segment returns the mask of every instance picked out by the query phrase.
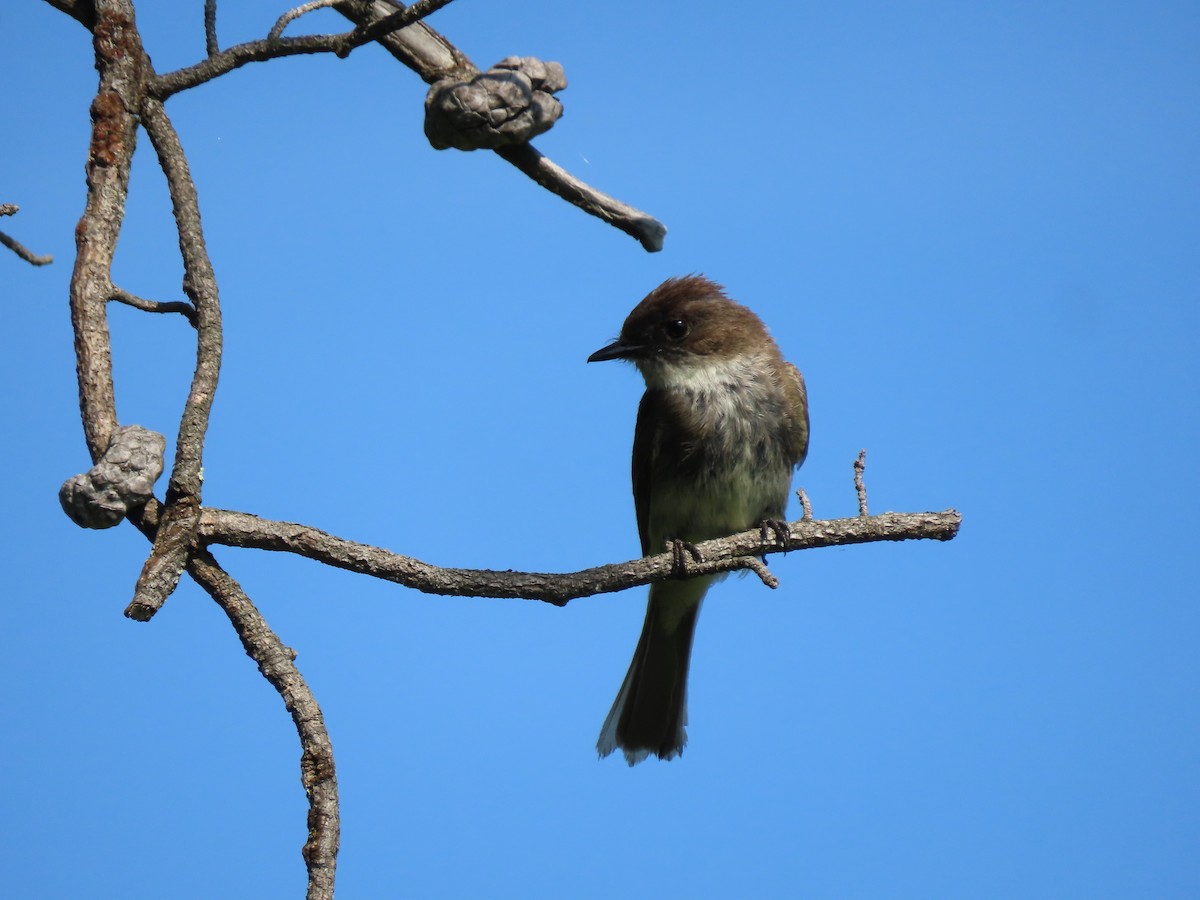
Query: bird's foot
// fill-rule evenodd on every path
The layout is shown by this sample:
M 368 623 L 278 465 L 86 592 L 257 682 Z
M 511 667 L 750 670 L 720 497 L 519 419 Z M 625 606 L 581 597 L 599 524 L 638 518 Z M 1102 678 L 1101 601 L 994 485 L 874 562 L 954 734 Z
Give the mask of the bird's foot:
M 703 556 L 694 543 L 672 538 L 667 543 L 672 555 L 672 572 L 675 577 L 686 577 L 688 573 L 688 556 L 695 563 L 703 562 Z
M 781 548 L 786 548 L 790 537 L 790 528 L 786 522 L 778 519 L 764 519 L 760 526 L 760 533 L 762 541 L 765 543 L 771 539 L 771 533 L 774 532 L 774 543 Z

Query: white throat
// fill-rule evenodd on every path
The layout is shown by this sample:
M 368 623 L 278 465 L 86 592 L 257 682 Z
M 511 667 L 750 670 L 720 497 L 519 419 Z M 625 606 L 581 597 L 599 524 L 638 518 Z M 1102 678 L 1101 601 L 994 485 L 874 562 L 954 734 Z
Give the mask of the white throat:
M 657 357 L 638 362 L 648 388 L 661 390 L 686 389 L 701 393 L 708 393 L 721 390 L 731 385 L 743 386 L 753 384 L 760 380 L 763 372 L 771 370 L 770 361 L 761 354 L 745 354 L 731 357 L 692 356 L 663 358 Z

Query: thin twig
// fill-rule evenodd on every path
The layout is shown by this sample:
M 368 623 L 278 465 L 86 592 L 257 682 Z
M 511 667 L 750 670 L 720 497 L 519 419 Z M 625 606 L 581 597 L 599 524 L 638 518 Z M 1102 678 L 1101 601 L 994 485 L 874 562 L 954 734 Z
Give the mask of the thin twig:
M 774 589 L 778 587 L 780 583 L 778 578 L 773 574 L 762 560 L 756 556 L 741 557 L 739 560 L 745 568 L 755 573 L 768 588 Z
M 0 230 L 0 244 L 10 249 L 26 262 L 36 266 L 46 265 L 53 262 L 53 257 L 49 255 L 37 255 L 15 239 Z M 0 207 L 0 217 L 15 215 L 19 210 L 19 206 L 11 203 L 2 203 Z
M 866 491 L 863 479 L 863 473 L 865 469 L 865 460 L 866 450 L 862 449 L 854 463 L 854 481 L 858 502 L 859 513 L 860 517 L 865 517 L 869 516 Z
M 662 249 L 667 229 L 661 222 L 651 216 L 596 189 L 576 178 L 543 155 L 529 143 L 495 149 L 495 153 L 516 167 L 540 185 L 563 199 L 636 239 L 649 252 L 656 252 Z
M 304 54 L 335 53 L 342 48 L 347 33 L 337 35 L 314 35 L 286 38 L 270 41 L 264 39 L 235 45 L 192 65 L 158 76 L 151 88 L 158 99 L 165 100 L 176 93 L 198 86 L 250 63 Z
M 310 0 L 310 1 L 288 11 L 281 15 L 270 30 L 267 37 L 268 41 L 278 39 L 289 24 L 304 15 L 315 10 L 333 6 L 346 0 Z
M 180 91 L 197 86 L 250 63 L 303 54 L 331 53 L 343 58 L 359 47 L 378 39 L 391 32 L 405 28 L 447 4 L 452 0 L 426 0 L 355 27 L 349 31 L 333 34 L 270 38 L 242 43 L 211 55 L 199 63 L 156 77 L 150 91 L 161 101 Z
M 813 521 L 813 513 L 810 501 L 804 489 L 799 487 L 797 490 L 797 497 L 802 507 L 802 521 L 809 522 Z
M 178 313 L 183 315 L 194 328 L 197 324 L 196 308 L 191 304 L 184 301 L 156 301 L 142 298 L 122 289 L 114 287 L 109 297 L 110 301 L 118 302 L 144 311 L 158 313 Z
M 21 243 L 4 232 L 0 230 L 0 244 L 11 250 L 24 261 L 36 266 L 48 265 L 53 262 L 53 256 L 48 254 L 42 255 L 37 254 L 30 250 Z
M 206 52 L 207 56 L 211 58 L 219 53 L 219 45 L 216 30 L 217 0 L 205 0 L 204 9 L 204 21 Z

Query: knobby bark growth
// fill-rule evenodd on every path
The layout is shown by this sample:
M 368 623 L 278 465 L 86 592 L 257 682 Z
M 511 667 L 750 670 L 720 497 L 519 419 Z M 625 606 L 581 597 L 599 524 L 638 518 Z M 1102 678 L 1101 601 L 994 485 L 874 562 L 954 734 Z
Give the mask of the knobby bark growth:
M 325 533 L 311 526 L 262 519 L 247 513 L 203 507 L 201 494 L 203 448 L 222 359 L 222 324 L 217 281 L 203 236 L 197 191 L 180 140 L 164 105 L 173 94 L 202 85 L 244 65 L 300 54 L 331 53 L 344 58 L 356 48 L 375 41 L 429 84 L 467 83 L 481 74 L 469 58 L 421 20 L 451 0 L 423 0 L 406 7 L 383 0 L 314 0 L 284 12 L 264 39 L 219 49 L 216 0 L 204 0 L 205 59 L 170 73 L 156 73 L 142 45 L 132 0 L 46 0 L 90 30 L 100 83 L 91 106 L 92 129 L 86 166 L 86 205 L 76 230 L 77 251 L 70 287 L 81 415 L 93 471 L 69 480 L 64 505 L 78 523 L 99 528 L 126 518 L 152 542 L 125 615 L 142 622 L 154 617 L 186 571 L 225 612 L 248 654 L 283 699 L 301 739 L 301 780 L 309 800 L 308 837 L 304 847 L 309 898 L 332 898 L 339 839 L 339 805 L 332 747 L 319 705 L 294 662 L 295 654 L 280 640 L 233 577 L 210 555 L 209 546 L 222 545 L 287 552 L 433 594 L 525 598 L 562 606 L 572 599 L 668 579 L 750 568 L 771 588 L 778 582 L 760 561 L 768 553 L 871 541 L 954 538 L 961 520 L 957 512 L 868 515 L 862 454 L 854 464 L 859 517 L 816 521 L 806 495 L 799 493 L 804 513 L 784 535 L 767 535 L 757 530 L 697 545 L 703 559 L 680 572 L 671 553 L 561 574 L 443 568 Z M 107 306 L 111 300 L 150 312 L 183 314 L 196 331 L 195 369 L 182 403 L 174 460 L 163 499 L 145 493 L 157 472 L 136 471 L 149 447 L 161 446 L 161 438 L 131 425 L 121 426 L 116 412 Z M 184 267 L 183 300 L 144 299 L 112 282 L 112 263 L 123 220 L 132 159 L 143 130 L 166 177 Z M 666 228 L 652 217 L 590 187 L 551 162 L 527 142 L 497 148 L 493 152 L 557 195 L 636 238 L 649 251 L 660 249 Z M 354 24 L 340 34 L 286 37 L 286 28 L 305 13 L 330 6 Z M 0 231 L 0 242 L 34 265 L 49 263 Z M 13 204 L 0 204 L 0 217 L 17 212 Z

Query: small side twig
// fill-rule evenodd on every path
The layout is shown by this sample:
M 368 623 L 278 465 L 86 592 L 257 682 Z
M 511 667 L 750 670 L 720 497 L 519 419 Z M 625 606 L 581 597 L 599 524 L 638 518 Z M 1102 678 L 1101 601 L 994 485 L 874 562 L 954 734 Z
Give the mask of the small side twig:
M 35 253 L 7 234 L 0 230 L 0 243 L 18 255 L 23 260 L 33 265 L 38 266 L 50 264 L 53 260 L 52 254 L 40 255 Z M 14 215 L 20 210 L 16 204 L 9 203 L 0 204 L 0 217 Z
M 860 518 L 869 516 L 865 485 L 863 479 L 863 473 L 865 469 L 865 460 L 866 450 L 862 449 L 854 463 L 854 482 L 858 500 L 859 514 Z
M 745 568 L 755 573 L 768 588 L 774 589 L 779 586 L 779 580 L 759 557 L 750 556 L 740 558 L 743 563 Z
M 808 496 L 803 488 L 797 488 L 797 497 L 802 507 L 802 517 L 801 521 L 810 523 L 813 519 L 813 510 Z
M 269 41 L 278 39 L 289 24 L 306 14 L 315 10 L 332 6 L 345 0 L 311 0 L 284 13 L 279 17 L 268 33 L 267 40 Z
M 220 52 L 216 31 L 217 0 L 205 0 L 204 9 L 204 22 L 206 49 L 207 56 L 211 58 Z
M 204 61 L 156 77 L 151 86 L 152 93 L 161 101 L 173 94 L 199 85 L 250 63 L 302 54 L 331 53 L 343 59 L 355 49 L 415 23 L 448 4 L 452 0 L 423 0 L 407 7 L 356 25 L 353 29 L 342 33 L 291 37 L 276 36 L 235 45 L 223 51 L 211 52 Z M 281 29 L 278 20 L 273 30 Z M 344 2 L 339 8 L 348 6 Z
M 196 308 L 186 301 L 156 301 L 142 298 L 120 288 L 114 287 L 108 300 L 121 303 L 143 311 L 158 313 L 178 313 L 183 315 L 195 329 L 197 323 Z

